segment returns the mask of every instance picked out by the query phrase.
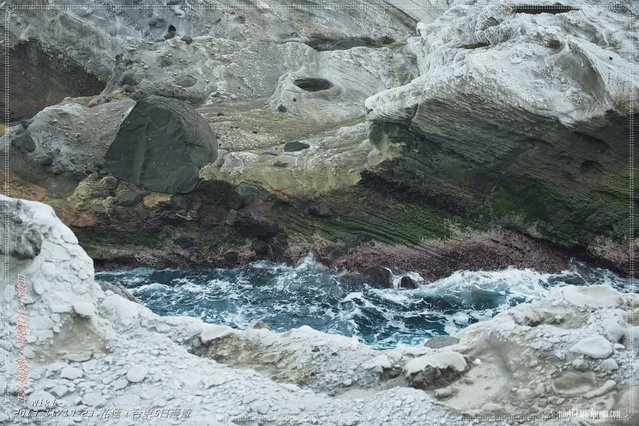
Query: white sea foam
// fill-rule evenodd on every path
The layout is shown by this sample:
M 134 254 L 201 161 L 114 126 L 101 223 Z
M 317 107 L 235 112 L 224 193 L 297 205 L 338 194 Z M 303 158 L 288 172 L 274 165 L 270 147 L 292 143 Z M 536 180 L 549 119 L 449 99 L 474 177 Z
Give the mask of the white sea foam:
M 206 322 L 247 329 L 253 319 L 268 323 L 278 332 L 306 325 L 325 332 L 353 336 L 374 347 L 386 348 L 404 344 L 416 344 L 434 335 L 453 334 L 472 323 L 488 319 L 511 306 L 543 298 L 551 288 L 577 282 L 584 285 L 607 284 L 621 290 L 630 283 L 608 271 L 588 268 L 579 264 L 560 274 L 549 274 L 512 268 L 496 271 L 458 271 L 445 278 L 412 290 L 398 289 L 399 280 L 406 275 L 420 282 L 422 277 L 415 273 L 404 273 L 393 277 L 396 287 L 391 289 L 373 289 L 366 285 L 363 277 L 327 267 L 317 262 L 312 255 L 306 255 L 295 266 L 262 261 L 237 269 L 186 270 L 176 269 L 155 270 L 147 268 L 98 274 L 98 279 L 121 282 L 131 289 L 132 293 L 153 310 L 162 315 L 187 315 L 202 318 Z

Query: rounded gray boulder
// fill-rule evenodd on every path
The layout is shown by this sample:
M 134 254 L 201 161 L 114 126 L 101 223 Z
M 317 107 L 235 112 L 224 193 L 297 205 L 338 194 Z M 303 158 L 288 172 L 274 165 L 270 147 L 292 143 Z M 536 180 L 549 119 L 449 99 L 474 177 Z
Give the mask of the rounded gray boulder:
M 155 96 L 149 96 L 137 102 L 121 125 L 118 133 L 105 155 L 107 167 L 114 176 L 152 191 L 167 193 L 186 193 L 191 191 L 197 186 L 199 169 L 217 158 L 217 140 L 209 125 L 191 106 L 179 100 Z

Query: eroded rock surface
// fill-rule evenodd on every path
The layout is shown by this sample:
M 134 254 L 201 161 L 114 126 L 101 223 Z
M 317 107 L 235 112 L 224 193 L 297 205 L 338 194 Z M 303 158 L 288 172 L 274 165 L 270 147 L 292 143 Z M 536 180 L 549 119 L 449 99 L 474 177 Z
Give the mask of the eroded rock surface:
M 103 291 L 93 280 L 93 265 L 69 229 L 61 223 L 47 205 L 1 197 L 7 216 L 23 224 L 9 229 L 10 241 L 18 241 L 19 251 L 31 245 L 20 237 L 31 230 L 42 237 L 41 252 L 29 258 L 10 254 L 6 273 L 13 281 L 19 273 L 25 277 L 27 292 L 21 309 L 10 281 L 3 284 L 3 308 L 8 312 L 26 311 L 28 343 L 15 345 L 15 327 L 3 328 L 1 353 L 12 360 L 20 347 L 29 368 L 28 402 L 43 396 L 57 400 L 59 409 L 83 409 L 93 407 L 133 409 L 142 403 L 160 407 L 174 404 L 193 408 L 192 421 L 217 418 L 221 423 L 242 416 L 269 415 L 275 419 L 313 417 L 325 424 L 340 424 L 340 418 L 351 417 L 370 424 L 381 424 L 388 418 L 409 423 L 435 418 L 456 422 L 461 414 L 480 417 L 476 424 L 484 424 L 481 415 L 517 413 L 521 416 L 550 416 L 552 425 L 570 422 L 552 416 L 560 409 L 620 410 L 621 422 L 633 423 L 629 415 L 631 388 L 638 386 L 631 372 L 636 363 L 630 337 L 637 327 L 633 318 L 639 302 L 637 294 L 618 292 L 606 286 L 579 287 L 567 286 L 553 290 L 546 300 L 518 306 L 460 332 L 457 341 L 442 348 L 415 346 L 377 352 L 350 338 L 321 333 L 305 327 L 278 334 L 258 325 L 245 331 L 203 323 L 197 318 L 159 317 L 145 307 L 109 290 Z M 571 350 L 587 341 L 587 350 L 606 348 L 593 357 Z M 14 381 L 6 383 L 10 405 L 18 390 Z M 14 423 L 33 424 L 33 419 L 13 418 Z M 8 375 L 15 374 L 15 362 L 8 363 Z M 67 420 L 47 419 L 47 424 L 63 424 Z M 95 419 L 82 419 L 87 425 L 100 422 Z M 5 413 L 14 413 L 13 405 L 5 407 Z
M 372 125 L 369 132 L 370 142 L 379 149 L 395 144 L 405 145 L 403 154 L 382 166 L 376 173 L 388 184 L 420 194 L 430 200 L 467 213 L 480 212 L 516 226 L 526 232 L 566 245 L 582 245 L 594 253 L 612 258 L 617 257 L 606 246 L 613 241 L 619 246 L 628 238 L 628 136 L 632 130 L 630 123 L 638 117 L 628 106 L 637 102 L 637 80 L 631 76 L 637 61 L 632 53 L 638 40 L 630 22 L 635 19 L 629 1 L 610 8 L 602 2 L 568 2 L 557 8 L 545 1 L 528 9 L 515 7 L 512 1 L 480 1 L 470 4 L 456 3 L 433 23 L 417 25 L 419 36 L 408 40 L 407 46 L 417 57 L 419 76 L 406 85 L 379 93 L 367 99 L 366 106 Z M 631 202 L 636 203 L 636 194 L 630 194 Z
M 108 83 L 101 94 L 92 98 L 71 98 L 39 112 L 31 121 L 14 126 L 1 142 L 11 157 L 7 188 L 15 196 L 50 201 L 66 223 L 73 225 L 93 257 L 108 264 L 168 265 L 219 264 L 227 252 L 238 253 L 238 264 L 260 257 L 295 260 L 312 249 L 328 263 L 364 270 L 379 259 L 392 259 L 382 265 L 395 270 L 417 270 L 430 281 L 460 268 L 499 268 L 512 265 L 560 272 L 572 256 L 628 274 L 637 246 L 628 218 L 628 202 L 636 203 L 636 194 L 629 194 L 628 138 L 634 117 L 628 112 L 638 88 L 631 72 L 636 63 L 635 2 L 624 0 L 611 4 L 595 0 L 523 5 L 510 1 L 363 1 L 360 8 L 317 1 L 293 7 L 268 0 L 243 4 L 180 2 L 159 8 L 144 4 L 121 7 L 102 2 L 91 7 L 28 8 L 12 2 L 7 27 L 10 46 L 29 41 L 56 49 Z M 272 205 L 283 240 L 276 243 L 247 239 L 230 225 L 239 205 L 201 201 L 203 195 L 224 197 L 227 192 L 192 194 L 187 205 L 123 181 L 116 187 L 102 180 L 110 174 L 104 156 L 135 101 L 155 94 L 188 102 L 209 124 L 219 143 L 217 159 L 200 170 L 198 181 L 253 186 L 265 190 L 261 200 Z M 309 209 L 318 204 L 329 208 L 309 215 Z M 183 236 L 194 240 L 187 245 L 172 243 Z M 116 237 L 127 243 L 116 247 Z M 150 227 L 159 228 L 150 239 Z

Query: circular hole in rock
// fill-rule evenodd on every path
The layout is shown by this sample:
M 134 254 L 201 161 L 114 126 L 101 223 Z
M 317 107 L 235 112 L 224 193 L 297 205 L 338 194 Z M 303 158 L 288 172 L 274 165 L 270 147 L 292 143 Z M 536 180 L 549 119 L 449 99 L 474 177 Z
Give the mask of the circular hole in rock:
M 326 90 L 333 87 L 332 83 L 326 79 L 316 78 L 304 78 L 295 80 L 294 85 L 306 91 L 314 92 L 319 91 Z

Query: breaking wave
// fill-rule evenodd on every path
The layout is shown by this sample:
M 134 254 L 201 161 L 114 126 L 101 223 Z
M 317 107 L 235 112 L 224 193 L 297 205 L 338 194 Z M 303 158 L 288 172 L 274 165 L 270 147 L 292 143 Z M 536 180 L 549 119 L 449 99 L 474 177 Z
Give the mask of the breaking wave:
M 324 332 L 356 337 L 374 348 L 383 349 L 395 347 L 400 344 L 415 345 L 435 335 L 453 335 L 470 324 L 490 318 L 506 308 L 541 298 L 553 287 L 565 285 L 609 285 L 621 291 L 630 291 L 630 280 L 621 278 L 607 270 L 591 269 L 577 263 L 571 270 L 555 275 L 511 268 L 499 271 L 458 271 L 447 277 L 413 290 L 371 288 L 362 275 L 325 267 L 308 255 L 294 266 L 261 261 L 237 269 L 162 269 L 140 268 L 128 271 L 112 271 L 95 274 L 98 281 L 119 282 L 129 289 L 133 295 L 157 314 L 167 316 L 187 315 L 200 318 L 205 322 L 228 325 L 237 328 L 247 328 L 256 320 L 270 325 L 274 331 L 284 331 L 305 325 Z M 419 275 L 411 272 L 411 277 L 419 279 Z

